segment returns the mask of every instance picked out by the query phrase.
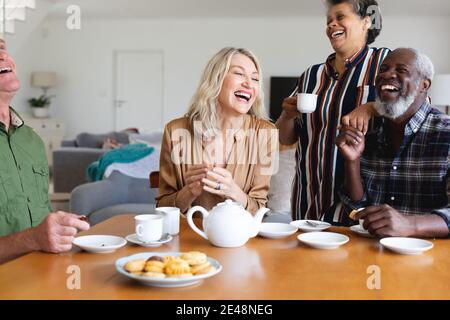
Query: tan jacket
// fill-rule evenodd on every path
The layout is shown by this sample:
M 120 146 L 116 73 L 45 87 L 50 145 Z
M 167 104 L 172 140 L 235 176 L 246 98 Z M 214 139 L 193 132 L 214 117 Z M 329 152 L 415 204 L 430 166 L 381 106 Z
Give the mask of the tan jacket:
M 234 141 L 225 167 L 232 175 L 235 182 L 248 195 L 247 210 L 254 213 L 260 208 L 266 205 L 271 175 L 278 171 L 278 131 L 274 125 L 268 121 L 259 119 L 252 115 L 246 115 L 243 126 L 234 136 Z M 213 144 L 209 144 L 202 139 L 201 134 L 195 134 L 188 118 L 184 117 L 169 122 L 165 127 L 161 150 L 159 184 L 159 194 L 156 199 L 158 206 L 176 206 L 176 198 L 178 193 L 185 185 L 185 174 L 190 166 L 205 163 L 214 163 L 214 155 L 210 151 Z M 200 205 L 209 210 L 217 203 L 224 201 L 222 197 L 204 191 L 194 202 L 193 205 Z

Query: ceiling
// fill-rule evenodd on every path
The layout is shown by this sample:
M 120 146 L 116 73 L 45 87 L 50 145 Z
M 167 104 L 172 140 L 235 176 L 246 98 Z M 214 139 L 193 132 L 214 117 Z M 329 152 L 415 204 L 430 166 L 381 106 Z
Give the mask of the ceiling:
M 142 18 L 192 18 L 223 17 L 286 17 L 316 15 L 323 15 L 325 11 L 323 4 L 324 0 L 52 0 L 55 4 L 50 14 L 51 17 L 66 17 L 66 7 L 75 4 L 80 6 L 82 15 L 89 18 L 123 19 Z M 384 16 L 395 15 L 418 16 L 422 15 L 441 16 L 450 16 L 450 0 L 378 0 Z

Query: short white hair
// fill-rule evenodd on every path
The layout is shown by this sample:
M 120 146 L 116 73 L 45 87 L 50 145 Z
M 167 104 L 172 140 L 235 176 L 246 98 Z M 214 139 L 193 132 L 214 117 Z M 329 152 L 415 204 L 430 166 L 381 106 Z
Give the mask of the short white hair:
M 433 63 L 429 57 L 423 53 L 416 49 L 412 48 L 406 48 L 406 49 L 411 51 L 415 54 L 416 58 L 416 68 L 419 74 L 423 79 L 427 79 L 431 81 L 432 81 L 434 77 L 435 71 Z

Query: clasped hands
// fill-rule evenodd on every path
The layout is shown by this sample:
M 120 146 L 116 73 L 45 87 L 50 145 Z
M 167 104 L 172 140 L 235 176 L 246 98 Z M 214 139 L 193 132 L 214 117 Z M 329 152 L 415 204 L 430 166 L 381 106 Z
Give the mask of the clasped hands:
M 193 196 L 197 197 L 204 191 L 217 195 L 227 199 L 231 199 L 239 203 L 245 207 L 247 204 L 247 196 L 235 182 L 230 172 L 223 168 L 216 166 L 209 166 L 206 164 L 192 166 L 186 173 L 186 179 L 185 177 L 186 186 Z

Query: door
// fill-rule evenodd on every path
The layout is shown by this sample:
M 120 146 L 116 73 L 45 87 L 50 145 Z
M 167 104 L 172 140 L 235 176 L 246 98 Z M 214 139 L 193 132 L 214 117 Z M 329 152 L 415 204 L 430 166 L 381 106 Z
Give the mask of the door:
M 138 128 L 141 132 L 162 129 L 163 119 L 163 52 L 157 51 L 117 51 L 115 54 L 115 80 L 116 90 L 114 105 L 115 113 L 115 130 L 121 130 L 128 128 Z

